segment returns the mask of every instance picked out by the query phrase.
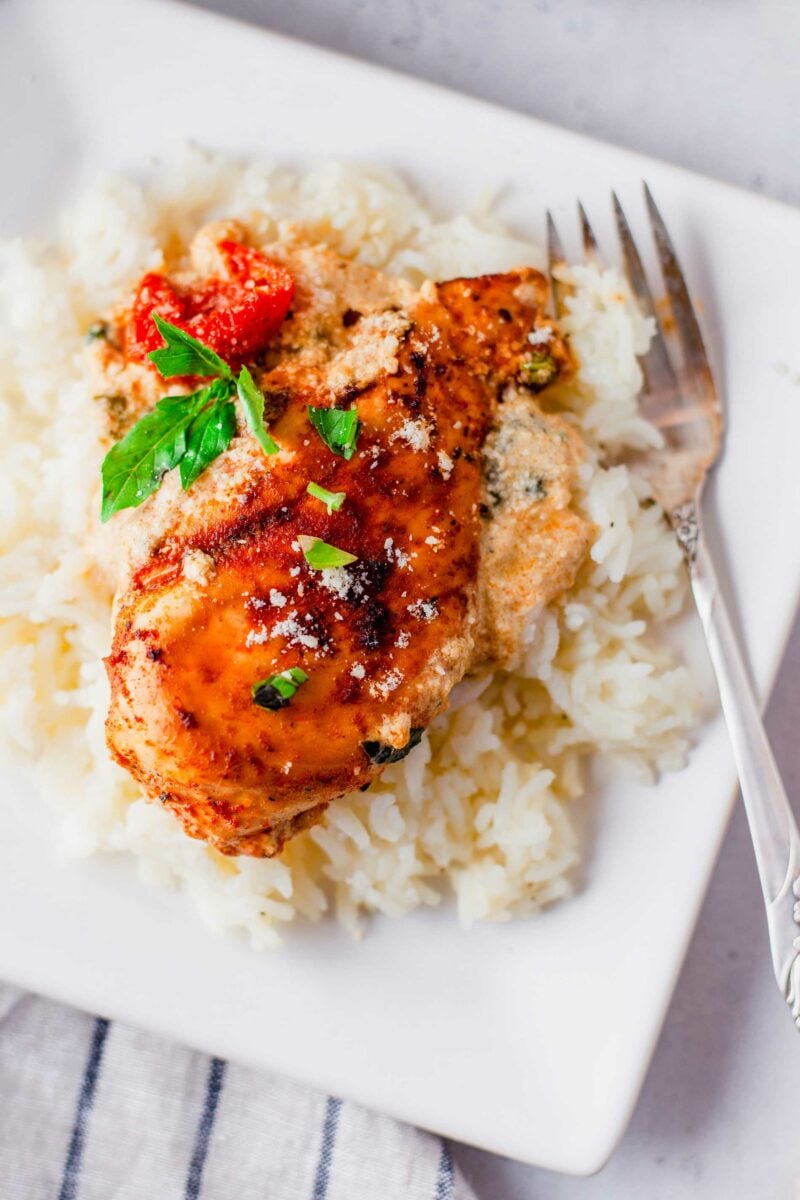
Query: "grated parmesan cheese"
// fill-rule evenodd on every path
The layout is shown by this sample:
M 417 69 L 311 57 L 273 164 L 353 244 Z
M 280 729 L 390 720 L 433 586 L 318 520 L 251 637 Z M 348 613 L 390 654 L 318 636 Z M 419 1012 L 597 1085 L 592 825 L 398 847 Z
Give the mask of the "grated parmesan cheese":
M 363 594 L 364 588 L 362 583 L 356 579 L 343 567 L 333 567 L 324 569 L 318 574 L 319 581 L 323 587 L 336 594 L 339 598 L 346 599 L 350 593 L 357 596 Z
M 410 418 L 406 418 L 402 425 L 391 436 L 391 441 L 402 440 L 414 451 L 423 451 L 429 448 L 430 444 L 431 427 L 428 422 L 421 420 L 415 421 Z
M 448 480 L 453 470 L 454 464 L 452 458 L 443 450 L 437 451 L 437 459 L 440 470 L 445 480 Z
M 298 644 L 307 648 L 316 649 L 319 645 L 319 639 L 307 631 L 300 623 L 297 618 L 297 611 L 293 610 L 285 619 L 275 624 L 272 632 L 274 636 L 281 636 L 286 638 L 290 644 Z
M 402 673 L 398 669 L 393 669 L 386 674 L 383 680 L 378 680 L 372 683 L 369 688 L 370 696 L 385 698 L 393 691 L 397 688 L 402 681 L 403 677 Z
M 426 621 L 432 621 L 438 614 L 437 607 L 434 601 L 427 601 L 420 599 L 407 606 L 407 611 L 412 615 Z
M 393 538 L 388 537 L 383 545 L 387 553 L 387 560 L 396 562 L 401 569 L 407 567 L 409 560 L 408 554 L 398 547 L 394 546 Z
M 205 587 L 216 572 L 216 568 L 214 558 L 200 550 L 188 550 L 183 557 L 182 567 L 184 578 Z
M 552 340 L 553 334 L 553 329 L 547 325 L 529 332 L 527 340 L 531 345 L 536 346 L 547 344 Z

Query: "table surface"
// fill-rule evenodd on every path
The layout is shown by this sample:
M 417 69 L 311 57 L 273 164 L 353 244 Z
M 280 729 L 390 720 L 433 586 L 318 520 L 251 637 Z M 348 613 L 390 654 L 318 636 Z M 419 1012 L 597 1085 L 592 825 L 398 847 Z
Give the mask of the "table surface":
M 291 0 L 201 0 L 205 7 L 398 69 L 794 203 L 800 202 L 800 74 L 797 67 L 800 7 L 795 0 L 676 0 L 666 5 L 635 0 L 392 0 Z M 800 1044 L 771 975 L 761 902 L 745 820 L 736 811 L 632 1126 L 610 1164 L 593 1179 L 575 1179 L 516 1164 L 466 1147 L 454 1147 L 457 1159 L 481 1200 L 589 1200 L 646 1195 L 649 1200 L 681 1200 L 685 1197 L 800 1197 L 800 1142 L 797 1136 L 797 1090 Z M 792 636 L 769 709 L 768 726 L 790 796 L 800 792 L 800 742 L 795 731 L 800 705 L 800 622 Z

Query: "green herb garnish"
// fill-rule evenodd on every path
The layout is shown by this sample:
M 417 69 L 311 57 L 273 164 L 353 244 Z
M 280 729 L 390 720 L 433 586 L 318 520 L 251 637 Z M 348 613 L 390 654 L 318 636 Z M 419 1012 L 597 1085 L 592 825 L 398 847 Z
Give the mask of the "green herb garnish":
M 308 494 L 324 503 L 327 507 L 329 514 L 340 509 L 346 497 L 346 492 L 332 492 L 313 482 L 309 482 L 306 490 Z
M 276 711 L 288 705 L 300 686 L 307 682 L 310 677 L 300 668 L 294 667 L 280 673 L 272 675 L 252 685 L 251 692 L 252 699 L 255 704 L 270 711 Z
M 247 424 L 266 453 L 272 455 L 279 452 L 280 448 L 265 428 L 263 420 L 264 406 L 264 396 L 255 384 L 247 367 L 242 367 L 237 382 L 237 393 L 243 408 Z
M 520 371 L 524 383 L 537 390 L 543 388 L 551 383 L 559 372 L 555 359 L 545 350 L 535 350 L 521 363 Z
M 351 459 L 355 452 L 360 426 L 357 410 L 353 407 L 348 410 L 309 406 L 307 411 L 311 423 L 327 446 L 336 454 L 341 456 L 347 460 Z
M 165 473 L 179 464 L 186 451 L 187 431 L 195 417 L 209 400 L 208 388 L 188 396 L 164 398 L 158 402 L 155 409 L 137 422 L 120 442 L 116 443 L 105 457 L 102 466 L 102 496 L 101 519 L 104 523 L 115 513 L 125 508 L 136 507 L 158 488 Z
M 87 329 L 84 340 L 88 343 L 98 340 L 107 340 L 108 336 L 108 326 L 106 322 L 102 321 L 96 321 Z
M 185 492 L 213 460 L 227 448 L 236 431 L 236 414 L 234 405 L 230 399 L 216 399 L 194 419 L 187 432 L 185 452 L 179 464 L 179 471 L 182 488 Z
M 182 488 L 187 490 L 212 461 L 227 448 L 236 431 L 236 412 L 233 400 L 238 394 L 248 426 L 266 453 L 275 455 L 280 449 L 265 427 L 263 422 L 264 398 L 246 367 L 242 367 L 237 379 L 229 366 L 211 349 L 154 313 L 152 318 L 168 345 L 148 355 L 164 377 L 188 375 L 213 376 L 212 382 L 192 394 L 162 397 L 152 412 L 141 418 L 107 454 L 102 465 L 102 495 L 101 518 L 103 522 L 122 509 L 138 506 L 159 487 L 164 475 L 179 465 Z
M 297 539 L 302 549 L 306 561 L 313 569 L 320 570 L 345 566 L 356 561 L 357 556 L 328 544 L 319 538 L 307 535 L 299 535 Z
M 185 376 L 216 377 L 232 380 L 232 369 L 211 349 L 184 331 L 153 312 L 152 317 L 159 331 L 165 339 L 166 346 L 149 353 L 149 357 L 163 377 Z
M 399 748 L 377 741 L 362 741 L 361 746 L 370 761 L 376 765 L 386 765 L 398 762 L 407 756 L 420 743 L 426 727 L 412 727 L 408 741 L 403 747 Z

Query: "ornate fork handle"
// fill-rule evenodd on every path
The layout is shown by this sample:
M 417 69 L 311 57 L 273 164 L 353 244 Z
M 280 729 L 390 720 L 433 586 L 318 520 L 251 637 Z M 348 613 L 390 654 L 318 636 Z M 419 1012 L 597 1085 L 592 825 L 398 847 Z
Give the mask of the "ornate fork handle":
M 650 191 L 645 184 L 645 199 L 669 311 L 664 314 L 654 302 L 643 263 L 619 198 L 612 196 L 626 276 L 641 312 L 652 320 L 654 337 L 640 360 L 645 380 L 640 402 L 641 413 L 663 432 L 662 445 L 632 456 L 630 466 L 648 482 L 655 499 L 669 516 L 688 563 L 692 587 L 715 672 L 738 772 L 767 912 L 773 966 L 780 988 L 800 1029 L 800 836 L 762 724 L 759 709 L 704 539 L 699 501 L 703 481 L 719 455 L 722 431 L 722 411 L 702 334 L 675 248 Z M 557 316 L 565 316 L 565 295 L 559 274 L 566 261 L 553 217 L 546 214 L 551 297 Z M 601 260 L 598 244 L 583 206 L 577 205 L 586 260 L 597 265 Z M 669 348 L 679 346 L 677 361 Z
M 767 906 L 768 922 L 773 961 L 776 977 L 797 1025 L 800 1030 L 800 847 L 795 828 L 792 840 L 792 854 L 784 887 L 772 903 Z
M 728 728 L 754 847 L 762 890 L 766 906 L 773 966 L 778 983 L 800 1029 L 800 833 L 791 809 L 763 725 L 758 706 L 720 589 L 714 567 L 703 534 L 699 504 L 695 501 L 676 508 L 671 515 L 672 524 L 686 556 L 696 605 L 702 622 Z

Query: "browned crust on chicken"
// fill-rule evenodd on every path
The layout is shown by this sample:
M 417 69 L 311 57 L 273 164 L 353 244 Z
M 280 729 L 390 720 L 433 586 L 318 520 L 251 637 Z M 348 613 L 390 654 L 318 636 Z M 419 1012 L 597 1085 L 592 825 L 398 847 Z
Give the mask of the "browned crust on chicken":
M 141 784 L 179 817 L 188 833 L 226 853 L 275 854 L 288 837 L 318 820 L 330 800 L 371 782 L 383 769 L 363 747 L 366 742 L 400 750 L 445 707 L 450 690 L 472 666 L 513 658 L 514 629 L 538 595 L 520 588 L 489 620 L 479 581 L 486 522 L 519 519 L 510 493 L 503 499 L 504 514 L 487 512 L 483 451 L 497 441 L 502 398 L 538 413 L 528 393 L 506 393 L 529 353 L 528 333 L 541 319 L 545 281 L 533 269 L 412 289 L 300 242 L 282 254 L 299 281 L 294 313 L 264 361 L 259 380 L 273 409 L 272 432 L 283 452 L 269 460 L 244 430 L 184 496 L 171 476 L 140 509 L 115 517 L 119 579 L 113 642 L 106 664 L 112 692 L 106 735 L 113 755 Z M 553 552 L 562 549 L 557 588 L 568 586 L 586 549 L 588 526 L 568 508 L 580 451 L 573 432 L 539 413 L 558 451 L 551 504 L 536 528 L 550 528 Z M 357 453 L 350 462 L 332 454 L 308 423 L 307 405 L 357 405 L 362 428 Z M 253 682 L 295 665 L 310 677 L 286 708 L 264 712 L 250 698 Z M 357 564 L 329 573 L 312 572 L 300 551 L 298 534 L 313 535 L 358 556 Z M 330 513 L 305 491 L 309 480 L 347 496 L 341 511 Z M 509 562 L 512 531 L 494 547 L 498 578 L 512 579 L 526 564 Z M 562 373 L 570 369 L 568 348 L 554 335 L 548 350 Z M 110 347 L 101 368 L 124 383 L 125 369 Z M 136 408 L 147 407 L 147 379 L 134 388 Z M 531 565 L 536 548 L 529 528 L 520 541 Z

